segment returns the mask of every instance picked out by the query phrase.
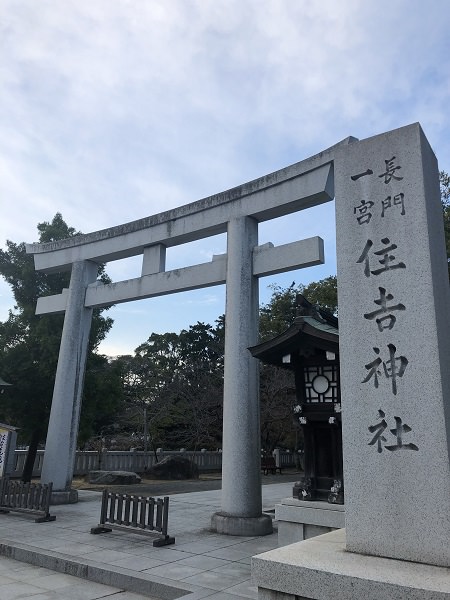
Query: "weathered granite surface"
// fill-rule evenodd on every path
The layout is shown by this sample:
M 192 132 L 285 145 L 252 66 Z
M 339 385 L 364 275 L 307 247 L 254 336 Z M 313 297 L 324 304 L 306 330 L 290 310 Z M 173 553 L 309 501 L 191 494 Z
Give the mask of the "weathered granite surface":
M 354 553 L 346 551 L 345 530 L 340 529 L 314 538 L 257 555 L 252 558 L 252 577 L 258 588 L 258 600 L 329 600 L 335 597 L 344 600 L 450 600 L 450 569 L 441 567 Z
M 281 503 L 275 505 L 275 518 L 278 524 L 278 545 L 282 546 L 298 542 L 345 526 L 344 518 L 345 514 L 345 509 L 344 505 L 330 504 L 326 502 L 312 501 L 304 501 L 293 498 L 286 498 L 281 500 Z
M 449 454 L 450 406 L 450 371 L 448 364 L 450 353 L 450 300 L 437 161 L 419 125 L 415 124 L 349 145 L 345 150 L 337 152 L 335 162 L 340 349 L 347 547 L 351 551 L 439 565 L 450 566 L 450 479 Z

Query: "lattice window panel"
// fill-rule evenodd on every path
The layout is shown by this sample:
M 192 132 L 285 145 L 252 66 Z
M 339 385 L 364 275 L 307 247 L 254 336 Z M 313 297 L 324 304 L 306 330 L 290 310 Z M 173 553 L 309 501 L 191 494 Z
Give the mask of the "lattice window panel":
M 307 366 L 304 371 L 305 379 L 305 397 L 307 403 L 339 403 L 338 390 L 338 369 L 337 365 L 318 365 L 316 366 Z

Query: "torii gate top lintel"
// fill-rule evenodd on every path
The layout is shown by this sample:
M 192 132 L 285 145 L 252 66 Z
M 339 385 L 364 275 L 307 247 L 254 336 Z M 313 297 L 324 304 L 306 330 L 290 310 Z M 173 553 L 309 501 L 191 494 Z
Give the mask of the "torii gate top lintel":
M 185 243 L 225 232 L 230 218 L 242 216 L 250 216 L 259 222 L 268 220 L 329 201 L 334 195 L 332 167 L 335 149 L 359 140 L 350 136 L 337 144 L 309 158 L 221 193 L 154 215 L 117 226 L 53 242 L 26 244 L 26 252 L 34 255 L 36 270 L 51 272 L 67 270 L 78 260 L 92 260 L 96 262 L 107 262 L 143 253 L 146 247 L 160 243 L 167 247 Z M 275 187 L 282 188 L 283 194 L 267 192 Z

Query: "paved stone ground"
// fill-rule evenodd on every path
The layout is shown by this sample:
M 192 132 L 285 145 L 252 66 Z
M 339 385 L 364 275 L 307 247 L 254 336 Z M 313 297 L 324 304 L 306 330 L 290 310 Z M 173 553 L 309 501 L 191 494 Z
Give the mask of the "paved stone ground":
M 91 490 L 80 490 L 80 502 L 73 505 L 53 506 L 50 512 L 58 517 L 51 523 L 36 524 L 33 519 L 18 513 L 0 515 L 0 581 L 0 600 L 31 599 L 91 600 L 110 597 L 125 600 L 143 598 L 160 598 L 168 600 L 183 596 L 188 600 L 235 600 L 256 599 L 257 592 L 251 581 L 251 556 L 277 547 L 277 533 L 262 537 L 245 537 L 223 536 L 211 531 L 209 526 L 212 513 L 220 509 L 220 489 L 186 493 L 186 487 L 203 485 L 217 488 L 221 481 L 210 477 L 208 482 L 151 482 L 149 496 L 170 495 L 169 533 L 177 538 L 175 545 L 162 548 L 153 548 L 151 539 L 129 532 L 115 531 L 102 535 L 90 535 L 90 528 L 98 523 L 100 512 L 100 492 Z M 263 506 L 268 512 L 283 498 L 291 495 L 292 484 L 298 477 L 298 472 L 286 475 L 263 476 Z M 146 495 L 146 484 L 139 488 L 139 494 Z M 28 561 L 31 565 L 10 558 Z M 80 577 L 88 577 L 90 581 L 83 581 Z
M 148 596 L 128 592 L 109 586 L 89 581 L 85 581 L 77 577 L 55 572 L 51 570 L 2 557 L 0 561 L 0 600 L 16 600 L 20 599 L 37 600 L 94 600 L 108 597 L 112 600 L 148 600 Z

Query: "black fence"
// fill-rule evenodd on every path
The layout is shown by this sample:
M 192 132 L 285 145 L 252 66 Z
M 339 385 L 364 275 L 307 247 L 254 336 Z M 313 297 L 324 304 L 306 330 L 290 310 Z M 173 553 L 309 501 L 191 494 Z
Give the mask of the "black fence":
M 19 512 L 26 513 L 37 516 L 34 522 L 38 523 L 54 521 L 56 516 L 50 516 L 49 509 L 52 491 L 52 483 L 45 484 L 31 483 L 12 481 L 6 477 L 0 479 L 0 513 Z
M 91 529 L 91 534 L 96 534 L 109 532 L 113 529 L 126 530 L 134 533 L 160 535 L 153 542 L 153 546 L 162 546 L 175 543 L 175 538 L 168 536 L 168 523 L 169 497 L 160 498 L 146 497 L 115 493 L 104 489 L 102 497 L 101 515 L 99 525 Z

